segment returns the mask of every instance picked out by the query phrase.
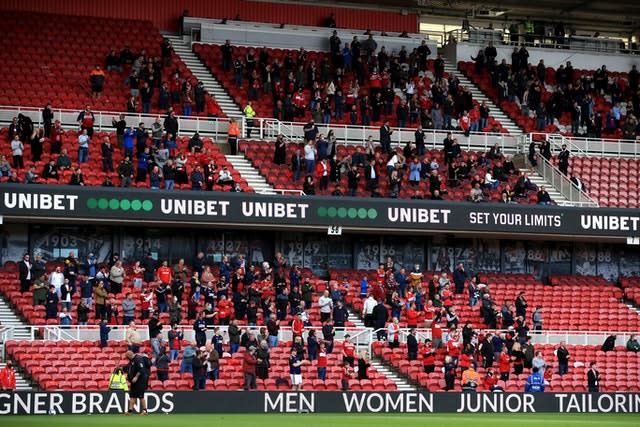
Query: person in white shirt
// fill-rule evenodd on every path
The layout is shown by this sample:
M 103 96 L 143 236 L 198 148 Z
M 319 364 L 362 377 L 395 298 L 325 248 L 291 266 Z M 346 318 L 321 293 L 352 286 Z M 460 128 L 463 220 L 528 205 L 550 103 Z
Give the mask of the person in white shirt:
M 364 322 L 366 327 L 372 327 L 373 325 L 372 313 L 374 308 L 377 304 L 377 302 L 373 296 L 373 295 L 369 294 L 363 305 Z
M 64 275 L 61 271 L 61 267 L 56 267 L 55 271 L 51 273 L 50 278 L 49 276 L 50 285 L 54 286 L 59 298 L 61 295 L 61 288 L 64 282 Z
M 78 162 L 79 164 L 88 162 L 89 146 L 90 137 L 88 135 L 87 129 L 83 129 L 81 134 L 78 137 L 78 142 L 79 146 L 78 151 Z
M 333 302 L 329 295 L 329 291 L 325 290 L 322 296 L 318 299 L 318 304 L 320 308 L 321 321 L 324 322 L 330 318 L 333 308 Z
M 218 177 L 217 184 L 222 186 L 226 185 L 230 185 L 232 186 L 234 185 L 234 181 L 232 177 L 230 172 L 228 171 L 227 166 L 224 166 L 222 170 L 220 170 Z
M 310 140 L 304 148 L 304 154 L 306 169 L 307 174 L 312 174 L 315 170 L 315 162 L 316 150 L 314 144 L 314 142 Z
M 488 170 L 485 175 L 485 177 L 484 182 L 485 186 L 493 190 L 497 188 L 500 184 L 499 180 L 493 178 L 491 173 Z

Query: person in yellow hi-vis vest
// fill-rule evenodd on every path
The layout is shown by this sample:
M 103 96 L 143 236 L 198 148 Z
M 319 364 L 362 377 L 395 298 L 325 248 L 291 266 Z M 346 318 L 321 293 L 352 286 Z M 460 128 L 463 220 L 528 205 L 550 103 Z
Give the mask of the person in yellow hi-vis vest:
M 246 119 L 247 139 L 251 137 L 252 128 L 254 127 L 254 118 L 256 115 L 256 113 L 252 106 L 252 102 L 250 101 L 249 100 L 246 106 L 243 111 L 244 115 L 245 115 Z
M 122 368 L 119 366 L 114 369 L 114 370 L 110 377 L 109 384 L 109 390 L 122 390 L 127 392 L 129 388 L 127 381 L 126 375 L 123 373 Z

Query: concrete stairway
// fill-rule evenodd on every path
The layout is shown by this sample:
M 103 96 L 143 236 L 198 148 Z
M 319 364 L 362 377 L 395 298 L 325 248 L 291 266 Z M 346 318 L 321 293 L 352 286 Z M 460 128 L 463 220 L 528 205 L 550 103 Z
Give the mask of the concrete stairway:
M 267 182 L 266 180 L 243 155 L 232 155 L 226 154 L 225 156 L 228 161 L 233 165 L 234 169 L 240 173 L 241 177 L 247 181 L 248 185 L 254 189 L 256 193 L 265 194 L 276 194 L 272 185 Z
M 226 116 L 239 116 L 243 113 L 235 102 L 222 87 L 222 86 L 195 54 L 192 49 L 189 41 L 185 41 L 182 36 L 172 34 L 164 33 L 163 36 L 171 41 L 175 52 L 198 80 L 203 82 L 205 88 L 216 101 Z
M 396 385 L 398 391 L 416 391 L 416 388 L 399 375 L 392 371 L 383 363 L 377 359 L 371 358 L 370 361 L 371 367 L 377 371 L 385 375 L 388 379 L 393 381 Z M 349 309 L 347 309 L 349 314 L 348 318 L 349 322 L 353 323 L 355 328 L 364 329 L 365 326 L 361 318 Z
M 500 122 L 504 128 L 508 130 L 509 134 L 513 136 L 517 136 L 522 135 L 523 132 L 521 128 L 502 111 L 495 103 L 460 71 L 459 71 L 455 65 L 452 65 L 448 59 L 444 58 L 445 64 L 445 73 L 455 73 L 459 80 L 461 85 L 468 87 L 473 95 L 473 99 L 481 103 L 485 100 L 490 109 L 490 115 Z
M 412 385 L 407 381 L 399 375 L 392 371 L 384 364 L 377 360 L 370 360 L 371 367 L 375 368 L 377 372 L 384 374 L 388 379 L 393 381 L 396 385 L 398 391 L 402 392 L 411 391 L 417 391 L 416 387 Z
M 537 187 L 544 186 L 546 191 L 548 192 L 552 200 L 560 206 L 573 206 L 575 205 L 560 193 L 548 182 L 540 175 L 532 172 L 528 174 L 530 181 L 536 185 Z
M 21 340 L 22 339 L 31 339 L 31 334 L 30 330 L 27 326 L 27 324 L 20 319 L 9 305 L 3 296 L 0 296 L 0 325 L 13 328 L 13 335 L 11 339 Z
M 20 372 L 16 371 L 16 390 L 21 391 L 29 391 L 33 390 L 33 388 L 29 382 L 24 378 Z M 6 363 L 0 363 L 0 370 L 1 370 L 5 367 Z M 14 365 L 14 370 L 16 370 L 15 366 Z

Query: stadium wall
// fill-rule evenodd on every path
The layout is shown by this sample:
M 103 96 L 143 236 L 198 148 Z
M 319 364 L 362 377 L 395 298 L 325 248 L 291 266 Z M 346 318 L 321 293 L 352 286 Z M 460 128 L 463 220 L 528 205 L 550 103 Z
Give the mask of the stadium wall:
M 634 393 L 528 393 L 474 393 L 367 392 L 147 392 L 146 397 L 149 413 L 171 414 L 186 413 L 386 413 L 531 413 L 539 412 L 559 413 L 640 413 L 640 394 Z M 128 409 L 128 399 L 124 392 L 24 392 L 8 393 L 4 392 L 0 394 L 0 415 L 37 415 L 122 413 Z
M 242 20 L 315 26 L 321 26 L 332 11 L 340 28 L 364 29 L 368 28 L 390 32 L 418 32 L 418 18 L 413 12 L 403 16 L 398 9 L 396 12 L 334 7 L 240 0 L 210 1 L 186 0 L 178 2 L 170 0 L 141 0 L 133 2 L 122 0 L 91 2 L 75 0 L 5 0 L 0 3 L 0 10 L 63 14 L 75 16 L 147 20 L 151 20 L 158 29 L 176 31 L 178 18 L 185 9 L 189 11 L 189 15 L 207 18 L 225 18 L 232 19 L 238 14 Z

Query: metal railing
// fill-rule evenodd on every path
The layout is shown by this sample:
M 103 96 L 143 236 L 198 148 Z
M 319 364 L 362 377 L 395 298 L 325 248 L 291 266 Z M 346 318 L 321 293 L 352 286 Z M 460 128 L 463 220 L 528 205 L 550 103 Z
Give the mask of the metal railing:
M 556 37 L 555 35 L 543 34 L 512 33 L 499 29 L 476 28 L 473 27 L 468 29 L 457 29 L 447 32 L 446 43 L 473 43 L 486 45 L 489 41 L 493 41 L 496 45 L 500 44 L 509 45 L 525 45 L 530 47 L 545 48 L 559 48 L 583 52 L 593 52 L 617 54 L 639 54 L 640 50 L 627 47 L 624 43 L 622 39 L 616 38 L 580 36 L 576 36 Z
M 616 335 L 615 346 L 624 346 L 632 335 L 637 333 L 628 331 L 601 331 L 541 330 L 543 331 L 529 331 L 533 344 L 558 344 L 562 342 L 572 345 L 601 345 L 608 336 Z M 95 326 L 71 326 L 67 328 L 49 325 L 28 325 L 31 332 L 30 340 L 43 339 L 53 341 L 99 341 L 99 328 Z M 360 349 L 371 349 L 372 343 L 377 341 L 378 331 L 386 336 L 387 328 L 376 329 L 368 328 L 347 327 L 345 328 L 335 328 L 335 339 L 339 341 L 344 339 L 345 334 L 350 334 L 350 340 Z M 108 340 L 125 341 L 128 327 L 113 325 Z M 292 331 L 290 327 L 280 327 L 278 339 L 282 341 L 292 341 Z M 420 341 L 431 337 L 431 328 L 416 328 L 417 335 Z M 411 333 L 411 329 L 403 328 L 399 330 L 399 342 L 406 342 L 406 337 Z M 195 341 L 194 331 L 190 327 L 183 330 L 185 340 Z M 138 331 L 142 340 L 149 340 L 147 327 L 140 327 Z M 314 329 L 318 338 L 322 338 L 321 327 L 307 327 L 304 335 L 305 339 L 309 330 Z M 224 338 L 224 343 L 228 342 L 227 326 L 218 326 Z M 255 333 L 259 333 L 260 327 L 241 327 Z M 12 327 L 6 327 L 0 334 L 1 339 L 3 332 L 11 335 Z M 213 329 L 207 329 L 207 339 L 209 342 L 213 334 Z M 506 330 L 492 330 L 491 332 L 502 334 L 509 332 Z M 163 337 L 167 338 L 168 327 L 164 326 Z M 447 332 L 443 333 L 443 342 L 448 339 Z M 15 338 L 3 338 L 2 343 Z M 481 334 L 488 330 L 479 330 Z
M 534 132 L 530 134 L 532 138 L 538 138 L 542 137 L 554 145 L 551 146 L 558 148 L 565 144 L 573 154 L 577 154 L 582 156 L 613 157 L 635 159 L 640 159 L 640 140 L 604 138 L 588 138 L 574 137 L 568 138 L 563 135 L 554 133 L 542 133 Z
M 545 180 L 569 201 L 572 206 L 585 207 L 599 207 L 598 202 L 576 186 L 569 178 L 557 169 L 554 165 L 541 155 L 538 154 L 536 170 Z M 523 135 L 523 150 L 530 145 L 534 134 Z M 554 153 L 556 148 L 560 148 L 563 142 L 558 145 L 558 141 L 546 138 L 552 145 L 552 150 Z
M 467 138 L 461 131 L 452 131 L 462 149 L 487 151 L 498 142 L 504 153 L 515 153 L 519 140 L 516 136 L 478 132 L 471 133 Z M 271 118 L 255 118 L 252 130 L 257 139 L 275 138 L 279 133 L 292 142 L 301 142 L 304 135 L 304 122 L 284 122 Z M 229 122 L 229 118 L 214 118 L 194 116 L 177 116 L 180 134 L 191 134 L 197 132 L 203 135 L 226 138 Z M 379 143 L 379 126 L 356 126 L 340 124 L 327 124 L 317 123 L 319 130 L 326 136 L 331 129 L 339 143 L 365 144 L 369 136 Z M 128 113 L 105 111 L 93 111 L 96 117 L 95 124 L 96 131 L 115 131 L 111 121 L 123 113 L 128 126 L 136 127 L 143 122 L 148 129 L 158 117 L 164 118 L 157 114 Z M 41 109 L 33 107 L 7 106 L 0 106 L 0 123 L 10 123 L 13 117 L 22 114 L 29 116 L 37 127 L 43 127 Z M 63 127 L 70 129 L 78 129 L 77 118 L 79 111 L 67 109 L 54 109 L 54 120 L 60 120 Z M 414 141 L 415 128 L 393 128 L 392 145 L 400 148 L 408 141 Z M 425 133 L 425 148 L 441 149 L 443 140 L 448 131 L 427 129 Z M 244 116 L 231 116 L 241 124 L 242 135 L 247 135 L 247 128 Z

